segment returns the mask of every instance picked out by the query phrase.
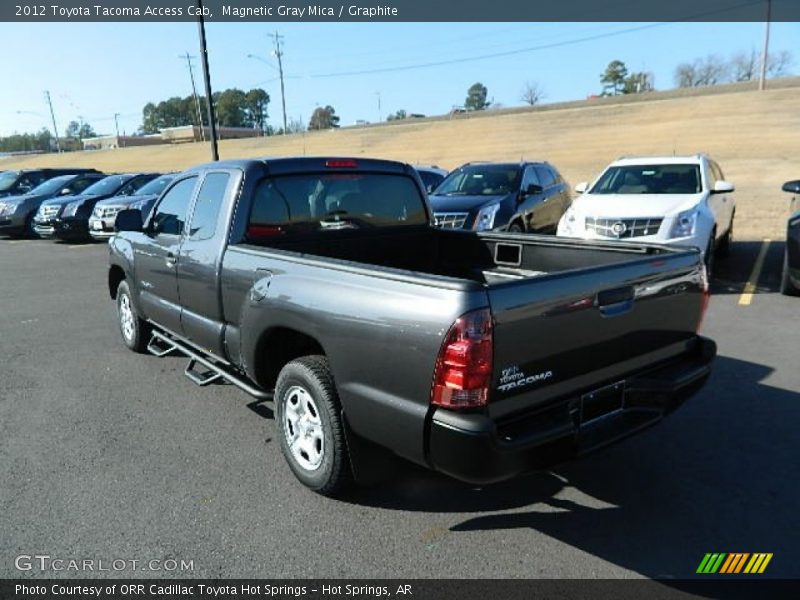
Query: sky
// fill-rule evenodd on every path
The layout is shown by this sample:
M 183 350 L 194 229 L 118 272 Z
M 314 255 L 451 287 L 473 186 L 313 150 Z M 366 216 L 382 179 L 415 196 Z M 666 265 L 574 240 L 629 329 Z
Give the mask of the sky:
M 545 91 L 544 103 L 579 99 L 601 92 L 600 76 L 610 60 L 621 59 L 631 71 L 652 71 L 656 89 L 672 88 L 675 65 L 714 53 L 726 58 L 739 51 L 761 50 L 764 23 L 207 23 L 212 89 L 263 87 L 270 95 L 270 124 L 281 126 L 281 106 L 277 67 L 269 34 L 278 31 L 283 37 L 287 116 L 307 124 L 315 106 L 332 105 L 341 119 L 341 126 L 361 120 L 375 122 L 398 110 L 429 115 L 442 114 L 463 103 L 469 86 L 478 81 L 487 86 L 490 100 L 507 107 L 521 105 L 521 91 L 526 81 L 537 82 Z M 196 22 L 180 23 L 0 23 L 0 55 L 12 58 L 3 60 L 0 102 L 0 135 L 52 127 L 43 91 L 49 90 L 61 134 L 69 121 L 81 118 L 100 133 L 114 133 L 114 113 L 119 113 L 120 132 L 134 133 L 141 124 L 141 108 L 148 102 L 192 94 L 184 53 L 200 54 Z M 800 23 L 772 23 L 770 50 L 789 50 L 794 57 L 791 73 L 800 75 Z M 202 85 L 199 61 L 195 60 L 195 78 Z

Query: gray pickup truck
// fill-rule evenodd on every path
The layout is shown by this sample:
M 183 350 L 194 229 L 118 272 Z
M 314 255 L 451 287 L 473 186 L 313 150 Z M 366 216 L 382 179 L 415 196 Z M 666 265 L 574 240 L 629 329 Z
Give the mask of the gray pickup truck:
M 388 452 L 473 484 L 499 481 L 614 441 L 656 422 L 704 385 L 716 352 L 715 344 L 697 334 L 707 305 L 708 285 L 700 251 L 634 243 L 580 241 L 510 233 L 482 233 L 434 228 L 422 183 L 412 166 L 390 161 L 357 159 L 289 158 L 214 162 L 178 174 L 143 222 L 140 211 L 120 211 L 110 247 L 109 292 L 116 301 L 122 338 L 130 349 L 161 355 L 176 351 L 189 357 L 186 375 L 200 386 L 223 380 L 273 404 L 282 451 L 298 480 L 317 492 L 333 496 L 349 481 L 367 479 L 377 456 Z

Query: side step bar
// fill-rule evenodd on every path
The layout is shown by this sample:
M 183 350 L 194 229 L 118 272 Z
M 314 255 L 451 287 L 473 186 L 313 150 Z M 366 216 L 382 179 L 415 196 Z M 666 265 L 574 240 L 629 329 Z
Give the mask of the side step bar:
M 179 351 L 190 359 L 185 371 L 186 376 L 198 385 L 203 386 L 222 379 L 238 387 L 252 396 L 262 400 L 271 400 L 273 395 L 258 388 L 237 375 L 227 370 L 204 357 L 184 343 L 175 340 L 156 330 L 152 330 L 152 337 L 147 349 L 156 356 L 164 356 L 174 351 Z M 204 367 L 206 371 L 199 373 L 196 369 L 197 365 Z M 151 350 L 151 346 L 156 351 Z

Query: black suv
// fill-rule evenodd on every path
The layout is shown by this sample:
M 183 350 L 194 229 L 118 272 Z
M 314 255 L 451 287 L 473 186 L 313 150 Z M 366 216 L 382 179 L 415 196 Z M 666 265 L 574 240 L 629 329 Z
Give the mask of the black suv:
M 445 228 L 481 230 L 506 230 L 512 232 L 555 233 L 559 220 L 571 203 L 569 186 L 553 166 L 545 162 L 521 162 L 517 163 L 469 163 L 451 172 L 429 197 L 437 226 Z
M 97 173 L 96 169 L 76 168 L 45 168 L 41 169 L 9 170 L 11 171 L 0 172 L 0 197 L 26 194 L 42 183 L 56 176 L 77 174 L 84 173 Z

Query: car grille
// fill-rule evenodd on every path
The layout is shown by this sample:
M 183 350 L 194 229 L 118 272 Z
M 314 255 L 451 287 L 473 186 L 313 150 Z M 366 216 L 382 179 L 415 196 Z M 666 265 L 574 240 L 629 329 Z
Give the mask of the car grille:
M 599 236 L 620 239 L 639 237 L 657 234 L 663 220 L 662 218 L 615 219 L 587 217 L 585 223 L 585 229 Z
M 103 219 L 112 217 L 116 215 L 121 209 L 121 207 L 115 206 L 96 206 L 93 212 L 94 217 Z
M 60 206 L 41 206 L 38 212 L 38 217 L 43 220 L 46 219 L 50 219 L 56 216 L 60 210 Z
M 445 228 L 458 229 L 463 228 L 469 213 L 434 213 L 434 222 L 437 227 Z

